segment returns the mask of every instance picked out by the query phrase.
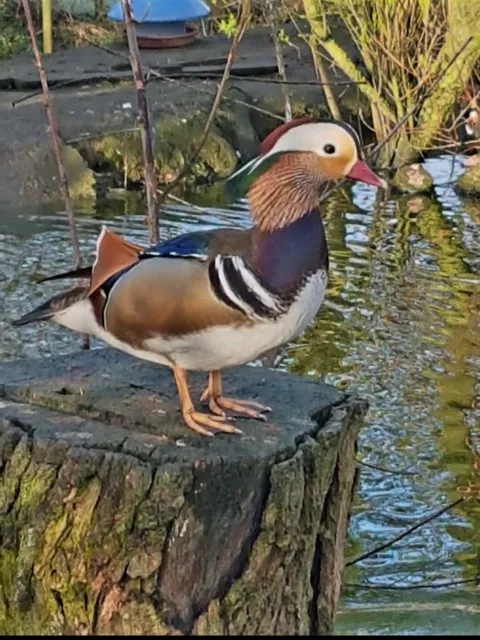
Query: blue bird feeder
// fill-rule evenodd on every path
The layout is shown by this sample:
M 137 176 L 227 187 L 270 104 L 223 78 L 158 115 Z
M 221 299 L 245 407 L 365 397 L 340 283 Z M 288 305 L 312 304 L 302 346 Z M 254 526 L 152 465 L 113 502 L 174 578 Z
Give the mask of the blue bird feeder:
M 131 0 L 134 21 L 136 25 L 137 39 L 140 48 L 167 48 L 183 46 L 193 41 L 198 33 L 196 28 L 187 24 L 187 22 L 201 19 L 210 15 L 211 11 L 210 7 L 201 0 Z M 118 0 L 107 14 L 110 19 L 119 22 L 124 22 L 123 9 L 120 0 Z

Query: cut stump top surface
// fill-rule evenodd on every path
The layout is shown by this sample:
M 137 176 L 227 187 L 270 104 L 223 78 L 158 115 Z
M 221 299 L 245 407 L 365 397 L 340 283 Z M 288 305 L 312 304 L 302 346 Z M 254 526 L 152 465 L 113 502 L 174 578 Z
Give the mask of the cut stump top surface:
M 244 432 L 243 436 L 224 434 L 209 438 L 195 434 L 183 422 L 180 415 L 176 388 L 171 371 L 165 367 L 147 363 L 111 349 L 97 349 L 49 359 L 25 360 L 0 364 L 0 420 L 24 426 L 34 437 L 35 441 L 57 441 L 71 446 L 123 453 L 151 462 L 184 461 L 188 463 L 197 458 L 227 457 L 281 458 L 289 455 L 307 435 L 313 435 L 328 418 L 332 407 L 341 403 L 346 396 L 330 386 L 296 376 L 263 368 L 244 367 L 228 370 L 224 373 L 224 391 L 229 397 L 257 400 L 274 408 L 266 423 L 238 418 L 236 425 Z M 194 404 L 200 409 L 199 397 L 207 382 L 207 374 L 190 374 L 189 379 Z

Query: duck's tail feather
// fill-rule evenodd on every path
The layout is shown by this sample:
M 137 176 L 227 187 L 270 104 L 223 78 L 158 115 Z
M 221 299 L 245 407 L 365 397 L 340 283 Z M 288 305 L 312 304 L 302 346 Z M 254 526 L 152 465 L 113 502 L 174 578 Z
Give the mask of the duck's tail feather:
M 91 278 L 92 268 L 90 264 L 89 266 L 80 268 L 46 277 L 41 279 L 36 282 L 40 283 L 63 279 L 72 279 Z
M 16 320 L 12 321 L 12 326 L 22 326 L 30 323 L 49 320 L 57 313 L 66 309 L 76 303 L 88 297 L 89 285 L 84 286 L 79 286 L 64 292 L 59 293 L 30 312 Z
M 97 240 L 97 247 L 96 258 L 92 268 L 91 280 L 90 284 L 89 295 L 93 294 L 96 291 L 107 281 L 113 276 L 123 270 L 135 264 L 140 260 L 139 256 L 143 253 L 144 249 L 138 245 L 128 242 L 116 234 L 110 231 L 104 226 Z

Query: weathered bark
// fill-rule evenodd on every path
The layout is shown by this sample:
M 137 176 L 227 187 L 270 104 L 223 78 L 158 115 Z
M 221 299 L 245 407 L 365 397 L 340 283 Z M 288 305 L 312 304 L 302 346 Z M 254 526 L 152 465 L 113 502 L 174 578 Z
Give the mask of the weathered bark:
M 45 361 L 26 361 L 0 366 L 0 621 L 0 631 L 5 634 L 242 634 L 316 634 L 330 631 L 338 601 L 344 563 L 345 539 L 356 474 L 355 455 L 356 439 L 367 405 L 325 385 L 258 368 L 238 369 L 225 377 L 227 392 L 242 397 L 253 395 L 275 407 L 268 424 L 239 421 L 245 436 L 218 436 L 211 440 L 190 433 L 178 418 L 174 386 L 169 371 L 133 360 L 109 349 Z M 198 375 L 192 386 L 196 396 L 206 379 Z

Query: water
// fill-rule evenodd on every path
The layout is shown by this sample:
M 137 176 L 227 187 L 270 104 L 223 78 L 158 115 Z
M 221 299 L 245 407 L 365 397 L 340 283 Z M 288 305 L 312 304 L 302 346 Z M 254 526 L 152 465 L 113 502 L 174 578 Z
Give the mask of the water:
M 325 219 L 331 255 L 331 270 L 327 304 L 308 333 L 287 351 L 281 367 L 360 393 L 371 402 L 368 422 L 360 437 L 361 481 L 351 521 L 348 554 L 350 560 L 390 540 L 462 495 L 477 497 L 454 508 L 392 546 L 347 569 L 345 591 L 336 633 L 401 634 L 476 634 L 480 628 L 480 602 L 474 582 L 441 587 L 446 583 L 475 579 L 480 570 L 480 459 L 474 455 L 469 438 L 480 430 L 480 202 L 458 199 L 449 184 L 462 168 L 448 158 L 430 160 L 427 167 L 436 177 L 436 196 L 402 196 L 386 200 L 373 189 L 360 185 L 339 194 L 326 206 Z M 34 285 L 35 278 L 71 267 L 72 255 L 65 216 L 61 211 L 0 211 L 0 289 L 5 301 L 0 312 L 0 359 L 67 353 L 79 347 L 79 338 L 49 323 L 15 330 L 7 323 L 62 288 L 62 284 Z M 147 243 L 141 205 L 133 198 L 83 206 L 77 213 L 82 252 L 93 256 L 96 236 L 104 222 L 134 242 Z M 182 231 L 213 226 L 249 226 L 244 210 L 191 209 L 179 205 L 168 207 L 162 218 L 162 235 L 166 238 Z

